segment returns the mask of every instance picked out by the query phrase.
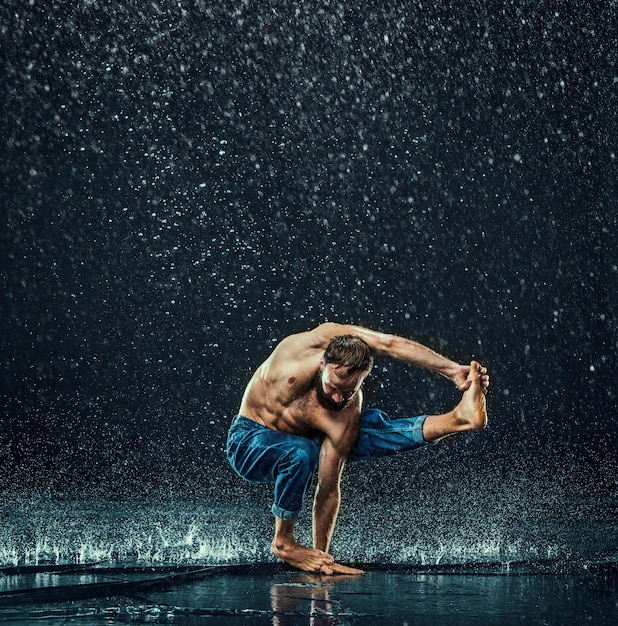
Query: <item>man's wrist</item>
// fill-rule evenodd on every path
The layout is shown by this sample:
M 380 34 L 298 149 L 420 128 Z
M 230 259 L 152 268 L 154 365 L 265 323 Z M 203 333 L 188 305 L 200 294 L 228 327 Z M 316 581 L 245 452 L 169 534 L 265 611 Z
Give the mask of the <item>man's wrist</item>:
M 457 384 L 456 378 L 460 371 L 461 371 L 461 367 L 458 363 L 450 361 L 446 366 L 439 371 L 439 373 L 456 384 Z

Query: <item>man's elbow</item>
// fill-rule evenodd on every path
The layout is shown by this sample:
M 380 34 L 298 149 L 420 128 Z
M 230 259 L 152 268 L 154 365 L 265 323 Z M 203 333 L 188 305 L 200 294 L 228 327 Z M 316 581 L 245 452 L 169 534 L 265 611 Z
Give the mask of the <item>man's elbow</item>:
M 395 335 L 380 333 L 374 349 L 377 354 L 391 356 L 396 353 L 401 342 L 401 338 Z

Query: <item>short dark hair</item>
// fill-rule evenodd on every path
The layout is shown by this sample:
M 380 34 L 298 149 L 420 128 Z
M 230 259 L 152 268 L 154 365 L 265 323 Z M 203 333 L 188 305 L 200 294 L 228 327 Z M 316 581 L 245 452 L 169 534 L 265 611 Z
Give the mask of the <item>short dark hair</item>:
M 323 360 L 325 364 L 332 364 L 346 369 L 345 376 L 349 376 L 358 372 L 369 372 L 373 364 L 373 355 L 370 347 L 364 340 L 357 336 L 353 335 L 340 335 L 332 338 L 329 343 L 324 353 Z

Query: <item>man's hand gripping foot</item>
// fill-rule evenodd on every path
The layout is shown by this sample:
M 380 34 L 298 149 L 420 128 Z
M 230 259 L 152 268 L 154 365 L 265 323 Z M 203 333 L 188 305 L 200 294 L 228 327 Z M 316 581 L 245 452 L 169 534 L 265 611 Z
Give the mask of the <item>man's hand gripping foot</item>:
M 487 424 L 487 414 L 485 397 L 489 383 L 489 377 L 487 373 L 487 369 L 482 367 L 478 362 L 472 360 L 465 384 L 466 389 L 459 404 L 455 409 L 455 415 L 457 420 L 460 425 L 465 426 L 470 430 L 481 430 L 485 428 Z

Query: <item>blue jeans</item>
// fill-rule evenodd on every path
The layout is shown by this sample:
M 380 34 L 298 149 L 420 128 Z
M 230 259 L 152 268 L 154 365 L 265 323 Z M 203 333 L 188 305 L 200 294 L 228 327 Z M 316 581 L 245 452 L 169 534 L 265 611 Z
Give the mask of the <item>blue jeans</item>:
M 251 482 L 274 483 L 274 503 L 272 507 L 273 514 L 283 520 L 297 519 L 302 508 L 305 495 L 318 466 L 320 439 L 312 439 L 270 429 L 247 418 L 239 415 L 233 421 L 228 434 L 227 447 L 227 457 L 233 469 L 243 478 Z M 377 409 L 367 409 L 361 412 L 361 427 L 358 439 L 349 457 L 348 462 L 371 460 L 414 450 L 430 444 L 423 439 L 422 430 L 426 415 L 406 419 L 390 420 L 385 413 Z

